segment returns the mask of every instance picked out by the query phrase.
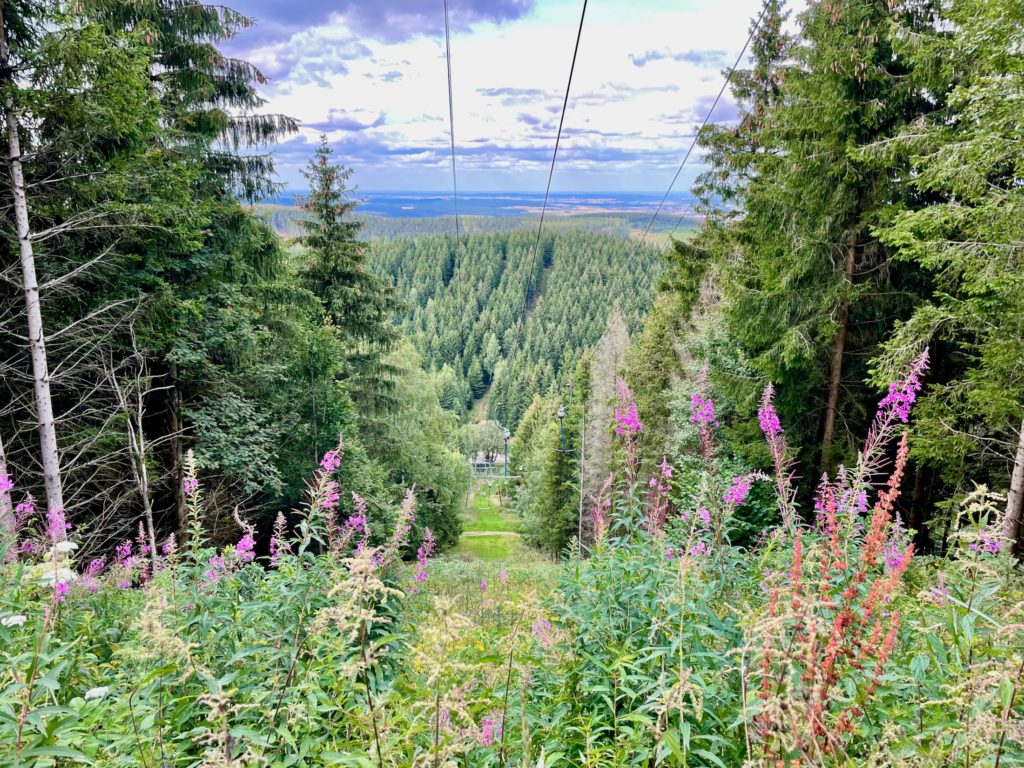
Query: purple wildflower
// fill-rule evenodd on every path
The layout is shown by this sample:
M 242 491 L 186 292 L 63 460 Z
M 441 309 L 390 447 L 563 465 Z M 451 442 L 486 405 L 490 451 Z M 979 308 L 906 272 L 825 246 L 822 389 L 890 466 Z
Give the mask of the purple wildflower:
M 55 508 L 48 511 L 46 515 L 47 523 L 47 536 L 52 543 L 64 541 L 71 526 L 67 523 L 63 509 Z
M 501 738 L 502 726 L 500 716 L 493 714 L 484 718 L 481 722 L 480 731 L 478 740 L 481 746 L 487 748 L 493 746 L 496 740 Z
M 199 484 L 198 479 L 194 477 L 187 477 L 183 480 L 182 487 L 183 495 L 189 496 L 193 495 L 198 490 Z
M 417 572 L 414 578 L 415 582 L 424 582 L 427 578 L 426 568 L 428 559 L 433 552 L 436 546 L 436 540 L 432 532 L 429 528 L 425 528 L 423 541 L 417 551 Z
M 486 591 L 488 587 L 488 583 L 486 579 L 486 578 L 481 581 L 480 588 L 481 592 L 485 592 Z
M 130 540 L 126 540 L 117 546 L 115 552 L 115 563 L 118 565 L 125 565 L 126 561 L 131 557 L 132 551 L 132 543 Z
M 761 405 L 758 410 L 758 414 L 760 427 L 764 435 L 770 439 L 777 437 L 784 431 L 773 403 L 774 388 L 770 383 L 764 393 Z
M 724 496 L 724 501 L 735 506 L 740 505 L 744 503 L 749 493 L 751 485 L 750 480 L 745 477 L 740 476 L 733 478 L 731 486 Z
M 697 517 L 705 527 L 710 526 L 711 522 L 711 516 L 709 510 L 705 508 L 701 508 L 697 510 Z
M 691 413 L 690 419 L 691 423 L 708 426 L 718 426 L 716 417 L 714 403 L 710 396 L 705 398 L 700 393 L 696 392 L 691 395 L 690 413 Z
M 949 603 L 951 598 L 951 593 L 945 585 L 943 573 L 940 573 L 937 584 L 930 588 L 929 599 L 936 605 L 943 606 Z
M 322 469 L 329 473 L 335 471 L 340 468 L 341 464 L 340 450 L 330 450 L 325 453 L 321 462 L 320 465 Z
M 537 619 L 532 626 L 532 632 L 535 637 L 541 646 L 549 651 L 553 646 L 555 641 L 555 633 L 552 624 L 545 619 Z
M 26 519 L 30 516 L 35 513 L 35 502 L 34 497 L 29 494 L 22 503 L 18 504 L 16 508 L 16 512 L 22 521 Z
M 247 532 L 235 546 L 235 555 L 240 562 L 246 563 L 251 562 L 254 558 L 255 541 L 251 533 Z
M 0 472 L 0 492 L 9 492 L 15 487 L 12 479 L 6 471 L 4 472 Z
M 216 555 L 207 560 L 208 569 L 202 576 L 209 582 L 214 583 L 218 581 L 227 567 L 226 561 L 223 555 Z
M 629 402 L 624 408 L 615 410 L 615 414 L 616 426 L 615 431 L 617 435 L 621 436 L 627 434 L 639 433 L 643 430 L 643 426 L 639 419 L 637 408 L 635 402 Z
M 1002 550 L 1003 542 L 998 532 L 989 526 L 980 530 L 978 539 L 969 544 L 968 547 L 971 551 L 996 555 Z
M 928 360 L 928 351 L 927 349 L 912 362 L 902 379 L 890 384 L 888 394 L 880 401 L 878 413 L 880 418 L 887 418 L 890 414 L 896 417 L 904 424 L 908 422 L 911 409 L 921 388 L 920 377 L 927 366 Z
M 66 582 L 61 581 L 56 583 L 53 598 L 54 602 L 62 603 L 70 593 L 70 585 Z
M 701 540 L 690 546 L 688 554 L 691 556 L 698 556 L 707 555 L 710 551 L 710 549 L 705 541 Z
M 98 577 L 105 567 L 105 558 L 102 557 L 91 560 L 81 577 L 76 584 L 80 588 L 85 591 L 91 593 L 98 591 L 100 584 Z
M 508 576 L 504 569 L 499 570 L 498 578 L 499 582 L 503 584 L 508 580 Z

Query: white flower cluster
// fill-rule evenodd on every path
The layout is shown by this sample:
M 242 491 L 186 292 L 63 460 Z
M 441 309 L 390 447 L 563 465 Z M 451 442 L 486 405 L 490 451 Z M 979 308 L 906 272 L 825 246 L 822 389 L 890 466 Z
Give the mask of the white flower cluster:
M 7 628 L 24 625 L 27 619 L 26 615 L 18 614 L 6 616 L 0 620 L 0 626 Z
M 69 583 L 79 577 L 71 568 L 64 567 L 46 569 L 40 577 L 40 581 L 44 584 L 49 585 L 53 585 L 56 583 Z

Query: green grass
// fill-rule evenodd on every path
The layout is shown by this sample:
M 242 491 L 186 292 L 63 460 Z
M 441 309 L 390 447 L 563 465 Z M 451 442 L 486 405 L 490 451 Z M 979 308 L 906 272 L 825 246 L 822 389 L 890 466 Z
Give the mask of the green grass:
M 538 559 L 539 554 L 532 550 L 522 543 L 518 536 L 506 533 L 463 536 L 452 551 L 452 557 L 466 557 L 479 560 L 494 562 L 502 561 L 520 563 Z
M 485 531 L 520 532 L 519 521 L 515 515 L 504 512 L 500 507 L 498 494 L 494 492 L 489 495 L 486 486 L 474 490 L 469 502 L 469 508 L 463 520 L 463 531 Z

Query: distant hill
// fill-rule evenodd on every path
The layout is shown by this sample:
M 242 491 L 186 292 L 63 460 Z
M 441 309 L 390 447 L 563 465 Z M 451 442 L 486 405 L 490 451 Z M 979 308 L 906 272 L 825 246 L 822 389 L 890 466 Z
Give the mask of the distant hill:
M 561 390 L 584 350 L 598 343 L 612 309 L 619 308 L 631 329 L 636 330 L 649 309 L 654 285 L 661 270 L 657 247 L 647 244 L 640 248 L 620 235 L 545 227 L 540 249 L 534 261 L 535 232 L 524 230 L 467 235 L 456 248 L 452 235 L 382 239 L 373 248 L 372 265 L 379 274 L 390 276 L 409 308 L 398 321 L 404 333 L 424 355 L 427 366 L 441 372 L 442 405 L 460 414 L 490 389 L 490 412 L 513 429 L 536 393 L 545 394 Z M 527 316 L 522 315 L 527 296 Z
M 545 230 L 564 231 L 574 230 L 626 237 L 641 234 L 650 220 L 651 213 L 643 214 L 556 214 L 545 217 Z M 359 214 L 356 218 L 364 223 L 362 236 L 369 240 L 448 234 L 454 233 L 454 216 L 415 217 L 383 216 Z M 524 229 L 536 229 L 539 217 L 531 215 L 506 215 L 502 216 L 460 215 L 460 231 L 465 234 L 509 232 Z M 298 221 L 306 216 L 300 209 L 292 205 L 261 203 L 253 206 L 254 211 L 265 219 L 282 237 L 289 238 L 302 234 Z M 650 233 L 657 239 L 664 239 L 676 223 L 677 218 L 667 216 L 656 221 Z M 676 235 L 696 226 L 701 218 L 688 215 Z

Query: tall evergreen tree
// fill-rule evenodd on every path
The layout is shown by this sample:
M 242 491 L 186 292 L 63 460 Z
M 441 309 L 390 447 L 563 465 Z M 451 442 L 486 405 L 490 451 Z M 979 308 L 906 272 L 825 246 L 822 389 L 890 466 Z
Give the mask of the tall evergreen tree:
M 1005 533 L 1020 546 L 1024 498 L 1024 252 L 1024 153 L 1021 149 L 1021 108 L 1024 97 L 1024 5 L 1021 1 L 955 0 L 946 11 L 955 34 L 944 31 L 913 40 L 909 50 L 921 67 L 935 72 L 937 84 L 953 86 L 944 102 L 937 100 L 932 112 L 893 141 L 863 149 L 865 158 L 888 166 L 910 160 L 909 187 L 930 204 L 919 208 L 899 200 L 880 236 L 900 259 L 921 267 L 934 278 L 936 290 L 893 335 L 875 369 L 876 383 L 883 384 L 913 350 L 931 342 L 934 357 L 942 357 L 945 367 L 926 390 L 914 424 L 912 455 L 941 474 L 952 489 L 969 491 L 968 480 L 1009 488 L 1005 518 Z
M 882 0 L 841 0 L 813 4 L 799 16 L 799 36 L 792 45 L 781 32 L 783 14 L 779 3 L 769 2 L 755 45 L 755 66 L 738 79 L 738 93 L 746 113 L 735 131 L 710 134 L 712 166 L 704 178 L 703 193 L 710 202 L 717 196 L 742 205 L 742 217 L 725 205 L 710 220 L 705 238 L 697 242 L 720 263 L 726 322 L 735 341 L 763 377 L 778 383 L 778 405 L 805 452 L 806 465 L 832 469 L 838 454 L 851 449 L 868 415 L 871 392 L 863 387 L 867 361 L 876 350 L 893 318 L 908 314 L 915 298 L 916 271 L 893 262 L 891 250 L 873 234 L 888 205 L 902 194 L 899 167 L 884 167 L 859 158 L 854 149 L 895 135 L 928 108 L 914 63 L 895 42 L 904 35 L 926 30 L 930 22 L 930 2 L 893 4 Z M 747 387 L 747 404 L 753 405 L 758 386 Z
M 391 392 L 395 371 L 385 358 L 400 337 L 392 319 L 403 304 L 395 298 L 393 287 L 367 267 L 368 249 L 366 243 L 356 238 L 362 225 L 351 216 L 356 204 L 350 197 L 346 185 L 352 171 L 332 162 L 333 151 L 324 137 L 304 173 L 309 183 L 309 194 L 302 204 L 310 218 L 302 222 L 304 233 L 299 242 L 305 247 L 307 262 L 302 274 L 307 288 L 319 297 L 324 306 L 326 315 L 346 344 L 346 383 L 355 403 L 369 417 L 385 413 L 395 405 Z

